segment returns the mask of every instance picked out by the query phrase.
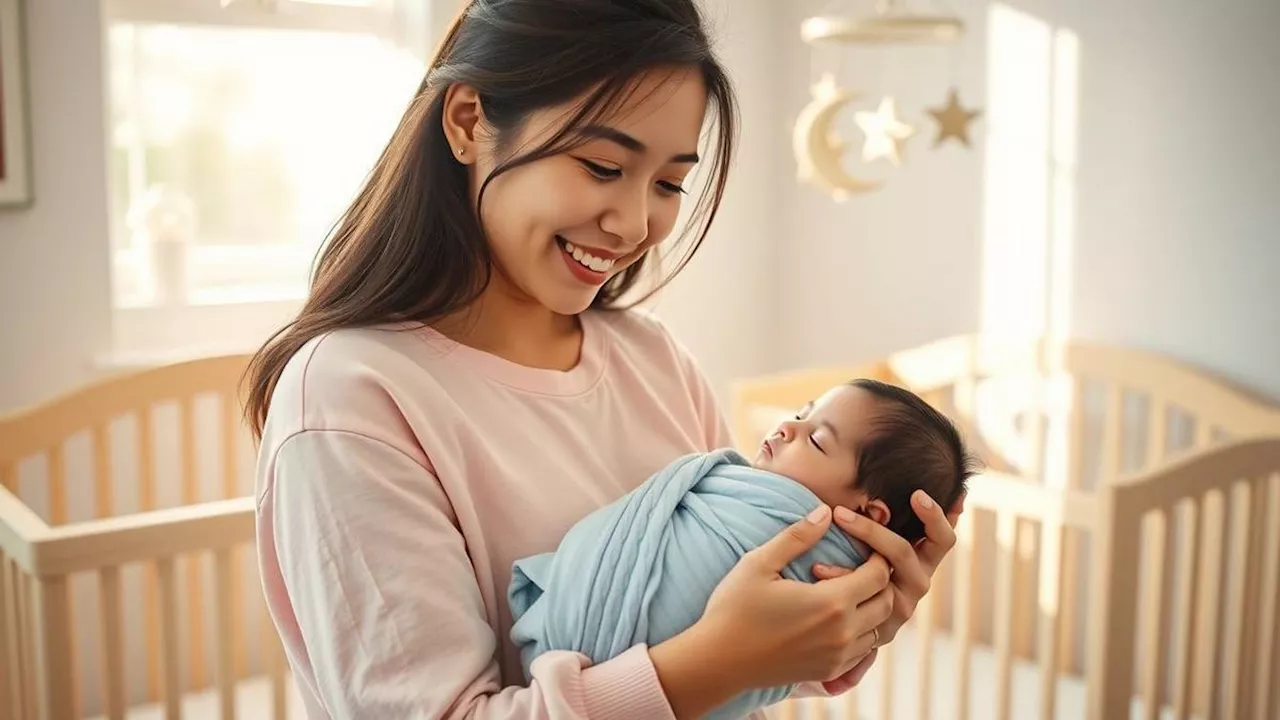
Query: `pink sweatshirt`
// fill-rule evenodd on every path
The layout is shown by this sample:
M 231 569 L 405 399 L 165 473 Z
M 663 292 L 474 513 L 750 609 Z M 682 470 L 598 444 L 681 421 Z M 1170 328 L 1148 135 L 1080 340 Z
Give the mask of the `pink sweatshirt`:
M 579 365 L 567 372 L 527 368 L 451 341 L 430 329 L 343 330 L 315 339 L 292 359 L 278 384 L 262 442 L 257 480 L 259 559 L 269 610 L 279 630 L 309 718 L 505 718 L 668 720 L 673 716 L 644 645 L 593 667 L 578 653 L 550 652 L 536 660 L 527 688 L 509 632 L 512 624 L 506 594 L 514 559 L 554 549 L 569 527 L 591 511 L 617 499 L 679 455 L 731 445 L 730 435 L 708 384 L 691 358 L 655 318 L 638 312 L 587 312 L 583 317 L 585 338 Z

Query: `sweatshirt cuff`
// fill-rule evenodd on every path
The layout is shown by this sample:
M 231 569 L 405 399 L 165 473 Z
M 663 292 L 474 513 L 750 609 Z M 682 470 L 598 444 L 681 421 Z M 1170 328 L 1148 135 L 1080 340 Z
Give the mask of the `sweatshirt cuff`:
M 660 683 L 646 646 L 642 644 L 633 647 L 606 662 L 584 669 L 581 678 L 586 715 L 589 720 L 675 720 L 674 713 Z

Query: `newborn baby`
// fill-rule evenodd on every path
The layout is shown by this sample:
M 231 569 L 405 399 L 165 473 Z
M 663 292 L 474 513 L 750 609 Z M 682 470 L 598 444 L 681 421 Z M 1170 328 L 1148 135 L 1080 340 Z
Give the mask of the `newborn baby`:
M 950 508 L 960 496 L 974 467 L 957 430 L 947 418 L 909 390 L 877 381 L 860 379 L 832 389 L 800 411 L 793 420 L 784 422 L 763 442 L 755 458 L 754 467 L 784 476 L 804 485 L 830 507 L 843 506 L 872 518 L 914 544 L 924 537 L 923 525 L 909 505 L 913 492 L 923 490 L 944 508 Z
M 949 420 L 911 392 L 876 381 L 858 380 L 832 389 L 775 430 L 763 442 L 753 463 L 731 449 L 689 455 L 674 461 L 624 497 L 588 515 L 571 528 L 556 551 L 516 561 L 508 597 L 515 622 L 510 637 L 520 649 L 526 677 L 536 656 L 553 649 L 583 653 L 594 663 L 604 662 L 639 643 L 657 645 L 696 623 L 716 586 L 746 552 L 764 543 L 819 505 L 844 506 L 881 523 L 914 543 L 923 537 L 923 525 L 908 505 L 911 495 L 921 488 L 945 508 L 955 504 L 973 470 L 958 433 Z M 781 575 L 793 581 L 814 582 L 811 571 L 814 562 L 853 569 L 867 560 L 870 550 L 834 525 L 817 545 L 786 567 Z M 706 716 L 713 720 L 739 718 L 785 699 L 796 687 L 789 686 L 745 692 Z

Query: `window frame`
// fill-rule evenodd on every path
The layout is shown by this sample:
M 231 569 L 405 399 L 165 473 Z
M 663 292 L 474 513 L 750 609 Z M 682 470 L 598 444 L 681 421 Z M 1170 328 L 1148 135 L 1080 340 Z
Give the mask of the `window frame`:
M 194 293 L 194 298 L 181 303 L 124 304 L 118 292 L 112 292 L 112 343 L 110 351 L 94 360 L 99 369 L 116 370 L 157 364 L 202 355 L 252 351 L 273 332 L 292 319 L 305 300 L 305 289 L 283 279 L 300 273 L 299 262 L 305 262 L 308 271 L 317 248 L 290 252 L 267 246 L 254 262 L 269 276 L 282 278 L 277 285 L 235 287 L 224 293 Z M 268 29 L 373 34 L 425 54 L 433 50 L 432 44 L 461 4 L 455 0 L 412 0 L 423 4 L 411 12 L 420 13 L 423 22 L 416 28 L 403 20 L 407 0 L 374 0 L 365 6 L 297 0 L 232 0 L 224 6 L 225 0 L 102 0 L 102 22 L 104 37 L 114 23 L 158 23 L 223 28 Z M 141 249 L 118 247 L 116 238 L 107 237 L 112 284 L 118 283 L 125 266 L 141 262 Z M 253 257 L 253 247 L 194 246 L 191 251 L 214 259 L 229 254 Z M 110 82 L 110 65 L 104 66 L 104 82 Z M 112 145 L 109 129 L 104 150 L 110 153 Z M 110 94 L 104 94 L 104 102 L 111 103 Z

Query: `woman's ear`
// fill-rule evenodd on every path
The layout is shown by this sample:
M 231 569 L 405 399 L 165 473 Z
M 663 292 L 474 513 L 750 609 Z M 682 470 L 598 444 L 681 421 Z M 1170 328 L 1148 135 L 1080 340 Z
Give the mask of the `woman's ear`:
M 868 501 L 863 510 L 862 514 L 883 526 L 887 526 L 891 519 L 891 513 L 889 508 L 886 503 L 879 499 L 873 499 Z
M 483 122 L 483 112 L 478 91 L 472 86 L 461 83 L 455 83 L 446 90 L 442 115 L 442 130 L 456 160 L 463 164 L 471 164 L 477 158 L 477 131 Z

